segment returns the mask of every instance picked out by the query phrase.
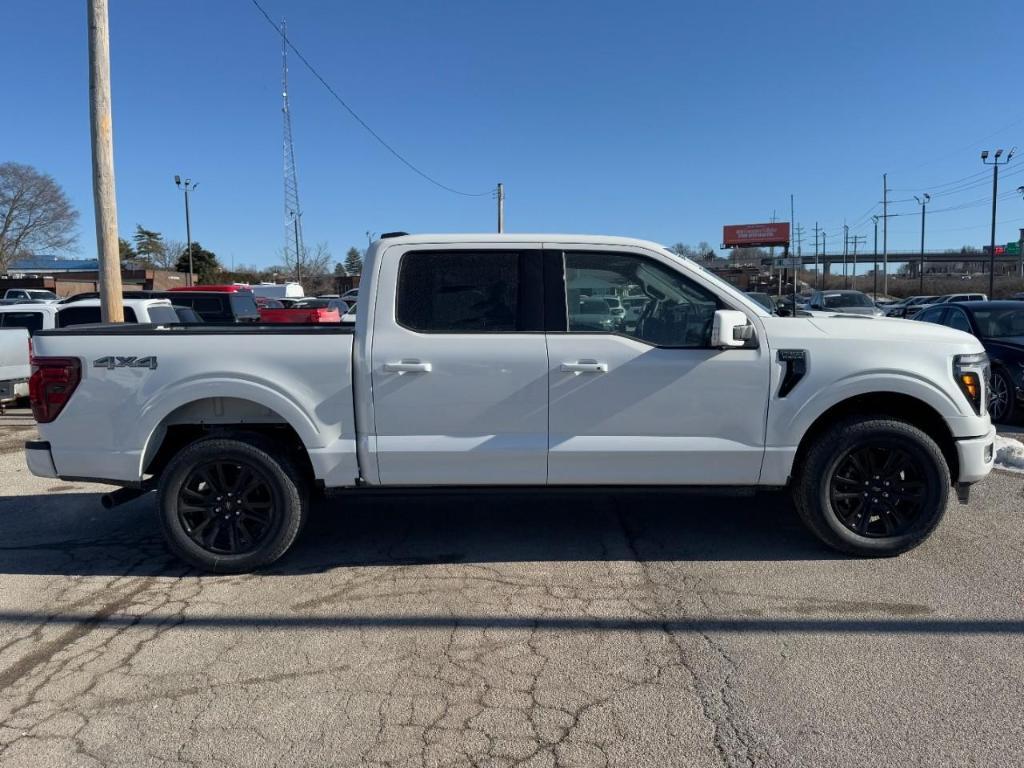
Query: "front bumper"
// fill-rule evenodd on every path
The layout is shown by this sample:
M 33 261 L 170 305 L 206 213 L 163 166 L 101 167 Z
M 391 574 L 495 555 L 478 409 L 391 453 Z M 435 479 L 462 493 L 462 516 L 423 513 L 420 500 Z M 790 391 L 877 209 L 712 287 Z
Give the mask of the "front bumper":
M 994 463 L 994 443 L 996 435 L 996 429 L 992 426 L 987 434 L 980 437 L 957 439 L 955 443 L 958 457 L 959 475 L 955 482 L 962 483 L 973 483 L 984 479 L 992 470 Z
M 26 462 L 31 473 L 36 476 L 47 478 L 57 478 L 58 476 L 52 457 L 49 441 L 27 441 L 25 445 Z

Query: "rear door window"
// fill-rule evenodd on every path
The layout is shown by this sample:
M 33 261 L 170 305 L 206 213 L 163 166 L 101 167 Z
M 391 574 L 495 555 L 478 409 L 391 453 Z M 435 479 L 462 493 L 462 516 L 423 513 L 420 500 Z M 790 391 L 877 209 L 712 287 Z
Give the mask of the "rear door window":
M 229 300 L 235 319 L 243 321 L 257 321 L 260 319 L 259 310 L 254 298 L 250 293 L 236 293 L 234 294 L 229 294 Z
M 508 333 L 543 330 L 539 275 L 539 252 L 484 250 L 466 251 L 415 251 L 404 254 L 400 265 L 396 302 L 396 320 L 404 327 L 424 333 Z M 538 268 L 534 297 L 524 297 L 529 281 L 525 279 L 526 261 L 532 253 Z

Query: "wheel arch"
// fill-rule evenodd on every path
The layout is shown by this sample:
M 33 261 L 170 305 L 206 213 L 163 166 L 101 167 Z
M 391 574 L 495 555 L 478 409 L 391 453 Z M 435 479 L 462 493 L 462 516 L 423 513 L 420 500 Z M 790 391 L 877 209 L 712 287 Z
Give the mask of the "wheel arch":
M 914 396 L 896 392 L 872 392 L 852 396 L 833 405 L 819 415 L 805 432 L 800 441 L 794 458 L 793 469 L 800 467 L 809 448 L 827 429 L 838 421 L 854 416 L 890 418 L 908 423 L 920 429 L 932 438 L 941 450 L 953 479 L 959 477 L 959 461 L 954 437 L 941 414 L 931 405 Z
M 302 434 L 290 420 L 265 404 L 242 397 L 199 397 L 172 408 L 154 425 L 149 428 L 140 464 L 140 476 L 147 475 L 159 476 L 171 458 L 187 445 L 205 437 L 243 437 L 247 435 L 257 435 L 271 439 L 275 445 L 289 454 L 310 477 L 314 476 L 306 441 Z

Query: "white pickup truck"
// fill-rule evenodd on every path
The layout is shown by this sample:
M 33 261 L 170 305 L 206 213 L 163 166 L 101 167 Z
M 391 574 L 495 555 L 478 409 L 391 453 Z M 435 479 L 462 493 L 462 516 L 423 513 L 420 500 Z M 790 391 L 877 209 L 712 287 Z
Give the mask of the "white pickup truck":
M 832 547 L 859 555 L 894 555 L 922 542 L 940 522 L 954 487 L 960 498 L 992 469 L 994 433 L 986 408 L 988 361 L 977 338 L 942 326 L 899 320 L 840 317 L 780 318 L 700 267 L 651 242 L 609 237 L 549 235 L 395 235 L 374 242 L 366 257 L 355 326 L 125 326 L 37 332 L 30 390 L 41 439 L 26 444 L 29 468 L 38 476 L 119 484 L 104 502 L 113 505 L 156 487 L 160 521 L 172 551 L 200 568 L 237 573 L 275 561 L 291 546 L 303 524 L 312 490 L 449 486 L 722 486 L 791 489 L 797 509 L 811 531 Z M 593 298 L 617 296 L 643 305 L 629 322 L 601 310 Z
M 30 373 L 28 349 L 29 349 L 28 332 L 23 328 L 13 328 L 5 329 L 0 326 L 0 413 L 2 413 L 6 404 L 28 396 L 28 381 Z

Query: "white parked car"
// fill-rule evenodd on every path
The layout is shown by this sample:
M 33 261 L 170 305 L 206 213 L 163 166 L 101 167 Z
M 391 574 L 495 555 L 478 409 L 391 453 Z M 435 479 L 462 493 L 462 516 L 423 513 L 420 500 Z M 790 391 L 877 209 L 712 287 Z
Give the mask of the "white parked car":
M 55 302 L 59 301 L 59 297 L 53 291 L 42 289 L 18 289 L 12 288 L 6 290 L 2 298 L 6 300 L 17 300 Z
M 36 476 L 98 480 L 124 487 L 105 499 L 110 506 L 154 488 L 161 525 L 171 549 L 187 562 L 212 571 L 244 571 L 273 562 L 291 547 L 307 515 L 309 495 L 318 488 L 337 489 L 331 500 L 344 506 L 346 489 L 440 486 L 719 486 L 789 490 L 807 527 L 830 547 L 860 555 L 894 555 L 918 545 L 938 526 L 953 488 L 961 500 L 992 468 L 995 433 L 986 409 L 988 360 L 978 338 L 940 325 L 836 316 L 779 318 L 726 282 L 653 242 L 614 237 L 518 234 L 395 236 L 376 241 L 367 252 L 364 291 L 354 326 L 113 326 L 43 330 L 34 336 L 33 404 L 41 439 L 26 444 L 27 464 Z M 649 301 L 633 328 L 582 323 L 582 291 L 642 293 Z

